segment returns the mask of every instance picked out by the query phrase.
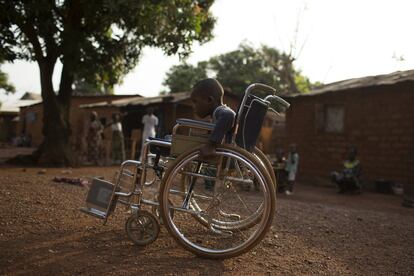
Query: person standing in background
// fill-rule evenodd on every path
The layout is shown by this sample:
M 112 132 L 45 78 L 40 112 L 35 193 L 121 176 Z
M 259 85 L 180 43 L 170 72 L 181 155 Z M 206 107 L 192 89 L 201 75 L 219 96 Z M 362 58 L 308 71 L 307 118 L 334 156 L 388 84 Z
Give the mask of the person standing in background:
M 122 127 L 119 114 L 113 114 L 112 117 L 113 120 L 111 124 L 112 136 L 112 160 L 113 164 L 120 164 L 125 158 L 124 136 L 123 135 Z
M 276 158 L 273 163 L 273 167 L 277 182 L 278 193 L 279 192 L 285 193 L 286 189 L 286 178 L 287 174 L 286 169 L 286 159 L 284 156 L 284 152 L 282 148 L 278 148 L 277 150 L 276 148 Z
M 142 139 L 141 154 L 142 152 L 143 146 L 146 140 L 150 137 L 155 137 L 156 135 L 156 131 L 155 129 L 157 125 L 158 127 L 158 118 L 152 113 L 154 112 L 153 108 L 148 108 L 147 110 L 147 114 L 143 116 L 142 121 L 143 126 Z
M 285 169 L 288 175 L 287 178 L 287 186 L 285 191 L 286 195 L 292 195 L 293 193 L 293 188 L 296 178 L 296 176 L 298 168 L 299 159 L 299 155 L 297 152 L 297 148 L 296 144 L 291 144 L 290 147 L 290 151 L 287 158 L 286 162 L 286 166 Z
M 90 121 L 87 138 L 87 152 L 88 152 L 87 156 L 88 161 L 97 166 L 100 162 L 100 158 L 101 156 L 100 152 L 101 148 L 102 140 L 103 125 L 101 123 L 98 118 L 98 114 L 96 112 L 92 112 L 90 115 Z

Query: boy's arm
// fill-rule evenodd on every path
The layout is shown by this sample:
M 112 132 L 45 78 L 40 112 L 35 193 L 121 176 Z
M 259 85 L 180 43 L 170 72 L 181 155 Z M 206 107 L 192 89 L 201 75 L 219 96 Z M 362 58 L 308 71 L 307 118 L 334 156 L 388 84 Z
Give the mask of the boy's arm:
M 235 114 L 232 110 L 228 109 L 222 109 L 217 112 L 216 117 L 216 121 L 215 126 L 210 136 L 210 141 L 217 144 L 221 143 L 225 136 L 227 132 L 231 130 L 232 127 L 234 122 Z
M 217 145 L 221 143 L 225 136 L 228 131 L 232 128 L 235 116 L 235 114 L 232 110 L 228 109 L 218 110 L 218 112 L 216 115 L 216 121 L 215 126 L 210 136 L 209 143 L 200 149 L 200 157 L 207 157 L 212 155 Z

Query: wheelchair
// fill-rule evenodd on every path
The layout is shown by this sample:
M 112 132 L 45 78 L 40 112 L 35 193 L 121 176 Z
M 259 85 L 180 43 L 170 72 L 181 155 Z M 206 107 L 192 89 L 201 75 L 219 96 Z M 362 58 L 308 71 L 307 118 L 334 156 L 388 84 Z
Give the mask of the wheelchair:
M 217 147 L 213 156 L 204 160 L 199 157 L 199 148 L 208 142 L 208 134 L 215 126 L 211 123 L 187 119 L 178 119 L 174 127 L 171 140 L 153 138 L 146 141 L 141 154 L 141 161 L 129 160 L 122 162 L 114 183 L 100 179 L 93 179 L 86 201 L 86 206 L 80 210 L 103 220 L 104 224 L 120 203 L 126 205 L 129 215 L 125 224 L 127 236 L 137 245 L 147 245 L 155 241 L 163 224 L 173 238 L 185 249 L 201 257 L 217 259 L 231 258 L 249 251 L 263 239 L 271 225 L 275 213 L 276 193 L 276 180 L 271 163 L 261 151 L 255 147 L 265 115 L 270 110 L 276 112 L 286 110 L 290 104 L 275 95 L 275 88 L 255 82 L 246 89 L 237 112 L 230 143 L 222 143 Z M 270 94 L 263 99 L 252 94 L 255 89 Z M 254 190 L 244 188 L 254 185 Z

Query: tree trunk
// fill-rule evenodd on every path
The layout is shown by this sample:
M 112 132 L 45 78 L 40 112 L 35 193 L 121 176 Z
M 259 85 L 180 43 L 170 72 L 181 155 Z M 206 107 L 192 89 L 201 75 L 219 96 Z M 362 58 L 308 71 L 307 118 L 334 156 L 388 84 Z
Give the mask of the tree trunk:
M 53 89 L 52 79 L 54 64 L 39 64 L 41 79 L 43 106 L 43 126 L 42 131 L 44 138 L 42 143 L 37 150 L 34 155 L 40 165 L 59 166 L 70 166 L 74 164 L 74 155 L 71 150 L 69 141 L 70 135 L 70 124 L 69 119 L 70 101 L 70 97 L 57 97 Z
M 62 61 L 63 65 L 58 95 L 55 94 L 52 83 L 52 78 L 54 67 L 56 60 L 53 55 L 46 57 L 45 60 L 39 63 L 41 75 L 41 81 L 43 105 L 43 127 L 42 132 L 44 136 L 44 140 L 37 151 L 38 163 L 43 165 L 64 166 L 70 166 L 74 165 L 74 154 L 71 150 L 70 143 L 70 137 L 71 133 L 70 124 L 70 109 L 73 79 L 80 53 L 79 48 L 79 39 L 81 36 L 81 13 L 79 0 L 69 1 L 68 11 L 64 21 L 64 29 L 61 46 Z
M 296 94 L 300 92 L 297 87 L 295 80 L 294 72 L 293 67 L 293 59 L 292 59 L 289 54 L 288 56 L 284 56 L 282 61 L 284 66 L 284 71 L 281 73 L 285 75 L 283 77 L 285 81 L 288 86 L 289 91 L 288 92 L 292 94 Z

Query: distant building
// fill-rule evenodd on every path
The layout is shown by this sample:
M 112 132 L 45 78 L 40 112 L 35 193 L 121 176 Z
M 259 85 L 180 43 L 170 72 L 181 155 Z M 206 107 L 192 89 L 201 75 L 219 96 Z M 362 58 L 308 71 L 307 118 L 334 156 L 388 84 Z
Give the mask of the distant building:
M 299 177 L 303 180 L 328 179 L 329 172 L 340 169 L 348 148 L 355 145 L 358 150 L 358 156 L 362 164 L 364 181 L 374 181 L 380 179 L 392 180 L 407 185 L 414 185 L 414 70 L 410 70 L 391 74 L 352 79 L 328 84 L 307 94 L 293 95 L 285 98 L 292 104 L 286 115 L 286 136 L 281 140 L 286 148 L 289 143 L 296 142 L 301 158 L 299 168 Z
M 20 118 L 19 115 L 20 107 L 35 104 L 41 102 L 41 98 L 40 94 L 32 93 L 27 91 L 19 100 L 10 102 L 6 102 L 0 103 L 0 143 L 9 143 L 17 136 L 21 134 L 18 131 L 18 123 Z
M 10 142 L 13 137 L 16 136 L 17 122 L 19 110 L 19 108 L 15 106 L 8 106 L 0 104 L 0 143 L 5 143 Z
M 72 130 L 71 142 L 78 145 L 81 143 L 79 138 L 85 135 L 85 129 L 89 114 L 85 115 L 85 110 L 79 107 L 82 105 L 105 101 L 104 102 L 109 103 L 115 100 L 140 97 L 139 95 L 98 95 L 96 96 L 72 96 L 71 102 L 70 117 L 71 130 Z M 17 133 L 25 134 L 31 137 L 32 146 L 38 146 L 43 140 L 42 128 L 43 126 L 43 106 L 41 100 L 30 105 L 21 107 L 20 109 Z M 119 111 L 115 108 L 107 111 L 109 113 L 100 114 L 100 117 L 103 123 L 111 121 L 112 113 Z
M 120 113 L 124 114 L 122 122 L 125 134 L 129 136 L 133 129 L 142 129 L 141 119 L 146 113 L 147 108 L 151 107 L 158 118 L 159 122 L 157 133 L 161 137 L 165 134 L 170 134 L 177 118 L 195 118 L 192 104 L 189 92 L 181 92 L 151 97 L 139 97 L 124 99 L 113 101 L 111 103 L 103 102 L 82 105 L 80 106 L 89 112 L 94 111 L 101 113 L 113 108 L 117 109 Z M 225 103 L 234 109 L 237 108 L 239 101 L 239 97 L 226 92 L 224 100 Z
M 159 123 L 157 131 L 157 136 L 162 137 L 166 134 L 171 134 L 173 126 L 178 118 L 190 118 L 195 119 L 193 107 L 190 96 L 191 92 L 181 92 L 151 97 L 143 97 L 139 95 L 111 95 L 89 96 L 72 96 L 72 100 L 70 114 L 70 121 L 72 132 L 70 141 L 74 150 L 85 153 L 87 128 L 89 123 L 89 116 L 92 111 L 97 112 L 100 120 L 104 125 L 108 125 L 112 120 L 112 114 L 117 113 L 121 113 L 123 130 L 126 144 L 127 156 L 131 156 L 129 151 L 132 139 L 140 143 L 140 135 L 136 135 L 142 128 L 142 116 L 145 115 L 148 107 L 153 108 L 155 114 L 159 119 Z M 43 107 L 40 100 L 33 104 L 20 109 L 17 133 L 23 133 L 31 138 L 32 146 L 38 146 L 43 140 L 42 130 L 43 122 Z M 261 141 L 262 149 L 266 150 L 271 148 L 271 140 L 273 128 L 283 126 L 284 122 L 284 118 L 279 118 L 273 115 L 269 112 L 264 123 L 261 134 Z M 225 92 L 224 103 L 236 111 L 240 102 L 240 97 L 229 92 Z M 111 128 L 107 127 L 104 132 L 105 147 L 110 153 Z
M 190 92 L 182 92 L 178 93 L 174 93 L 152 97 L 140 97 L 116 100 L 110 103 L 104 102 L 82 105 L 81 107 L 90 112 L 95 110 L 98 114 L 107 113 L 115 108 L 124 115 L 122 121 L 125 137 L 130 137 L 134 130 L 142 129 L 141 119 L 146 113 L 146 109 L 149 107 L 153 108 L 155 115 L 159 118 L 159 123 L 157 131 L 157 136 L 162 137 L 166 134 L 171 134 L 174 125 L 177 119 L 184 118 L 196 119 L 192 103 L 190 97 Z M 280 118 L 269 112 L 265 119 L 261 133 L 260 141 L 264 150 L 268 150 L 270 146 L 273 128 L 284 124 L 284 117 Z M 234 94 L 226 91 L 224 97 L 224 103 L 236 111 L 242 98 Z

